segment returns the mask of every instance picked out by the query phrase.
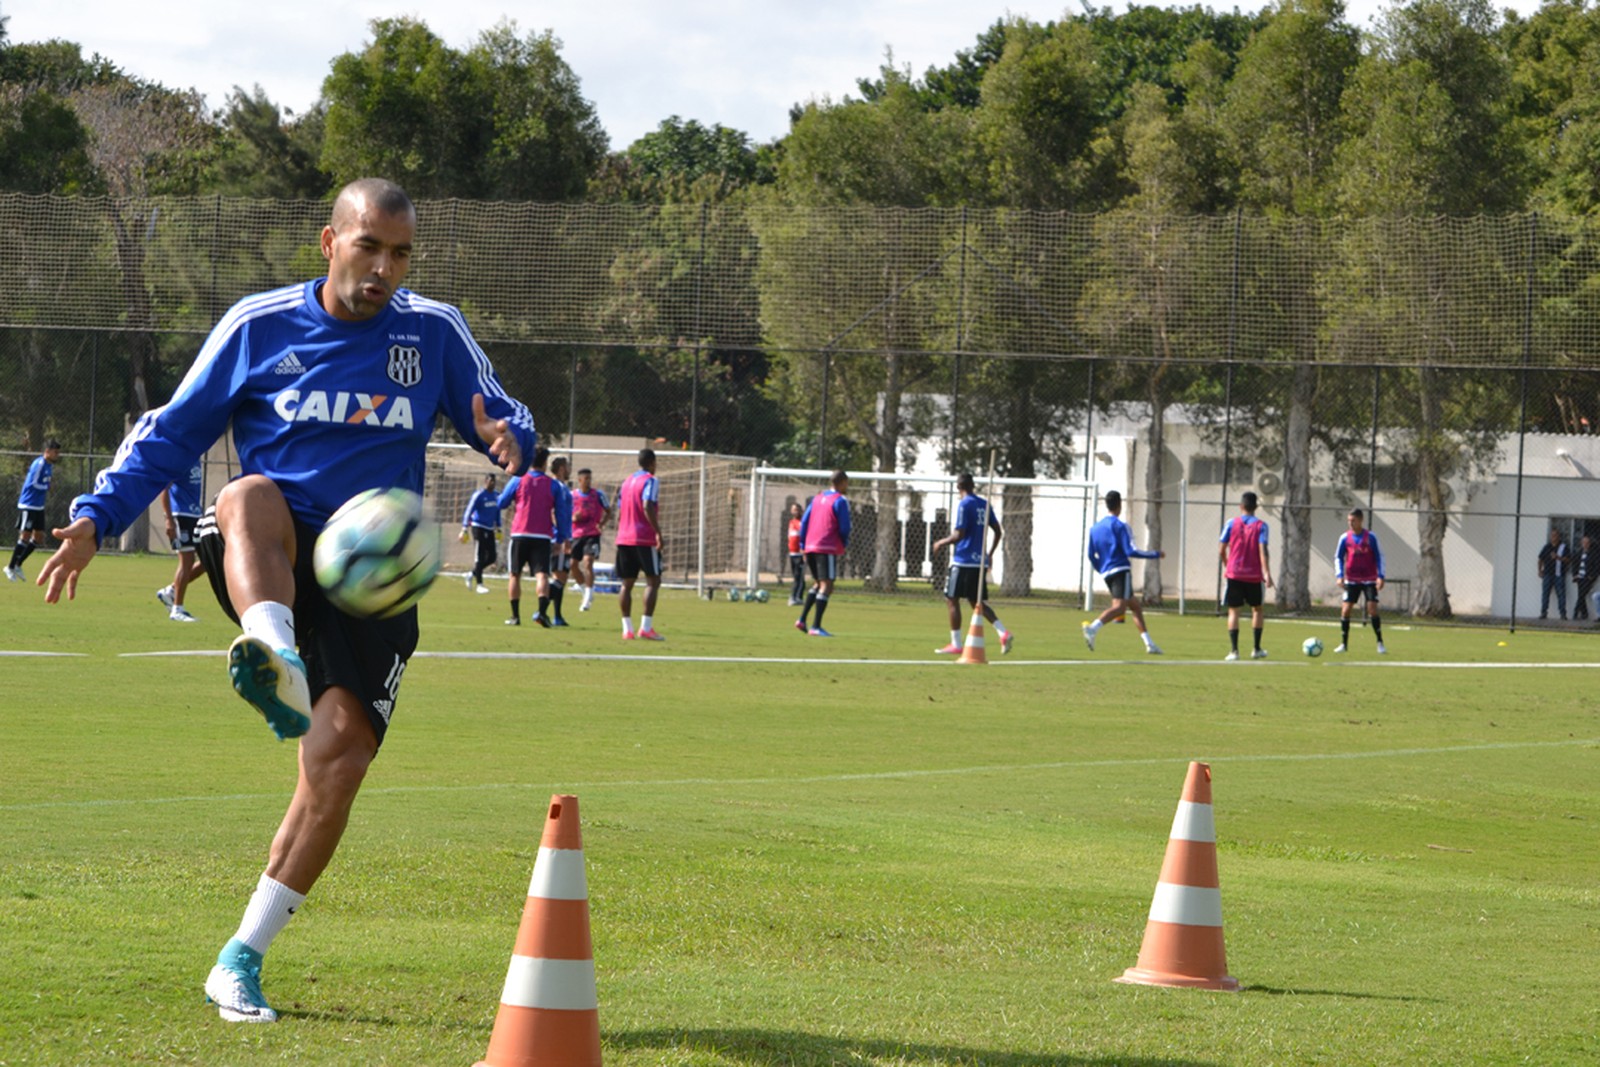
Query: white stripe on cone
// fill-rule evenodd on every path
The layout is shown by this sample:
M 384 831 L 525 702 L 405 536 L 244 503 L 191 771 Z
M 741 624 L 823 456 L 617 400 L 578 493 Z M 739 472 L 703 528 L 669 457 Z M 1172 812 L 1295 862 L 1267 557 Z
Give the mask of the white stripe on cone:
M 540 846 L 527 895 L 547 899 L 570 900 L 586 900 L 588 896 L 583 854 L 580 850 L 554 849 Z
M 1197 887 L 1158 882 L 1154 893 L 1148 920 L 1180 925 L 1219 927 L 1223 926 L 1220 888 Z
M 558 960 L 534 958 L 513 954 L 501 998 L 502 1003 L 515 1007 L 566 1010 L 597 1010 L 598 1005 L 593 960 Z
M 1170 834 L 1171 839 L 1199 842 L 1215 843 L 1213 805 L 1203 804 L 1182 800 L 1178 804 Z

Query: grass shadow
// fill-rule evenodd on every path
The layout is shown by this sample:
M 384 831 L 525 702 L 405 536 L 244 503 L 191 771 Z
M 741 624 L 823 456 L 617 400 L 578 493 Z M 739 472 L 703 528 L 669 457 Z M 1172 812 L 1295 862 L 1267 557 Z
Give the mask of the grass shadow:
M 1112 1067 L 1214 1067 L 1215 1061 L 1161 1057 L 1135 1057 L 1113 1054 L 1087 1056 L 1004 1052 L 942 1044 L 932 1044 L 886 1039 L 838 1037 L 800 1032 L 751 1029 L 655 1029 L 606 1034 L 607 1045 L 620 1049 L 710 1053 L 746 1067 L 816 1067 L 826 1065 L 880 1062 L 937 1064 L 943 1067 Z
M 1311 996 L 1336 997 L 1363 1000 L 1376 1000 L 1412 1003 L 1439 1003 L 1439 998 L 1408 995 L 1391 995 L 1362 992 L 1305 988 L 1282 988 L 1251 984 L 1242 986 L 1240 992 L 1257 993 L 1273 996 Z

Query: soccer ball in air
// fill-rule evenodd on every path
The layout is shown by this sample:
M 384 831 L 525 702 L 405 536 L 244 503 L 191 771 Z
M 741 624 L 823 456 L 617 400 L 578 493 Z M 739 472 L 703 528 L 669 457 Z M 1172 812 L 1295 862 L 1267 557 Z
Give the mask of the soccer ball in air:
M 1321 655 L 1323 651 L 1323 643 L 1318 637 L 1310 637 L 1305 640 L 1302 645 L 1302 650 L 1306 656 L 1315 658 Z
M 440 538 L 437 524 L 423 520 L 423 501 L 417 493 L 398 488 L 367 490 L 351 498 L 335 512 L 317 538 L 313 552 L 313 567 L 316 579 L 332 603 L 347 614 L 365 618 L 385 618 L 398 615 L 416 604 L 429 588 L 440 570 Z

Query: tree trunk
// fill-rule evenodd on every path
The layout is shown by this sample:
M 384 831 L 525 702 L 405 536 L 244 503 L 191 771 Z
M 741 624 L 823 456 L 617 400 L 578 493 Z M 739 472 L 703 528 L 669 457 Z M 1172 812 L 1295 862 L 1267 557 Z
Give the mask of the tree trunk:
M 890 483 L 873 482 L 873 498 L 877 519 L 872 572 L 864 587 L 875 592 L 893 592 L 897 590 L 899 555 L 898 491 Z M 873 436 L 874 462 L 877 471 L 887 473 L 897 470 L 897 453 L 900 434 L 903 381 L 902 357 L 894 353 L 887 358 L 885 385 L 877 433 Z
M 1278 608 L 1290 612 L 1303 612 L 1311 607 L 1309 576 L 1312 529 L 1310 455 L 1312 412 L 1317 392 L 1317 367 L 1310 362 L 1295 365 L 1291 384 L 1289 408 L 1285 425 L 1282 474 L 1284 486 L 1282 554 L 1276 578 Z
M 1004 505 L 999 513 L 1004 533 L 1005 562 L 1000 590 L 1005 596 L 1027 596 L 1031 594 L 1033 527 L 1033 494 L 1029 487 L 1008 485 L 1003 489 Z
M 1149 393 L 1151 424 L 1149 434 L 1149 449 L 1145 466 L 1144 520 L 1146 533 L 1142 549 L 1153 551 L 1162 547 L 1162 521 L 1161 508 L 1163 497 L 1165 418 L 1166 399 L 1157 375 L 1152 375 Z M 1147 605 L 1159 605 L 1163 599 L 1163 587 L 1160 560 L 1145 560 L 1142 598 Z
M 1005 596 L 1027 596 L 1031 594 L 1034 497 L 1031 488 L 1019 486 L 1005 486 L 999 516 L 1004 535 L 1005 561 L 1000 590 Z M 999 465 L 1009 476 L 1031 478 L 1037 475 L 1039 451 L 1038 437 L 1033 426 L 1036 366 L 1027 360 L 1013 364 L 1009 402 L 1009 428 L 1005 453 Z
M 1415 616 L 1445 619 L 1452 617 L 1448 594 L 1443 553 L 1443 543 L 1447 528 L 1444 495 L 1445 474 L 1450 458 L 1445 451 L 1450 443 L 1443 433 L 1441 405 L 1435 371 L 1430 368 L 1419 368 L 1419 399 L 1421 419 L 1420 447 L 1418 451 L 1418 516 L 1419 550 L 1418 569 L 1412 612 Z

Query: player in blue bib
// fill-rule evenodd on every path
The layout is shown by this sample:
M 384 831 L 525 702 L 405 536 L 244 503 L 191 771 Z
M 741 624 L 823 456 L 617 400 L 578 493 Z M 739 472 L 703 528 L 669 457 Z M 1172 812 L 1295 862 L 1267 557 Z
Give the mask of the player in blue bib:
M 30 465 L 20 491 L 17 504 L 19 515 L 17 523 L 18 537 L 10 562 L 5 568 L 5 576 L 12 581 L 23 580 L 22 563 L 42 544 L 46 528 L 44 514 L 46 500 L 53 476 L 53 466 L 59 460 L 60 444 L 55 438 L 49 438 L 41 454 Z
M 228 651 L 232 684 L 281 737 L 300 737 L 298 782 L 238 931 L 219 954 L 204 987 L 225 1021 L 275 1022 L 259 985 L 262 956 L 331 860 L 370 762 L 382 743 L 418 633 L 415 609 L 389 619 L 354 619 L 331 605 L 311 574 L 311 545 L 331 513 L 357 492 L 382 486 L 422 491 L 426 446 L 440 415 L 448 419 L 467 442 L 516 474 L 537 439 L 529 411 L 507 395 L 459 310 L 403 289 L 415 236 L 416 212 L 402 189 L 382 179 L 361 179 L 340 190 L 319 240 L 327 277 L 245 298 L 222 317 L 168 403 L 142 416 L 90 493 L 76 499 L 62 543 L 39 576 L 49 603 L 70 597 L 102 540 L 121 532 L 231 426 L 242 474 L 223 488 L 199 527 L 199 550 L 221 607 L 244 631 Z

